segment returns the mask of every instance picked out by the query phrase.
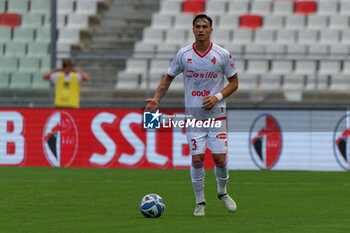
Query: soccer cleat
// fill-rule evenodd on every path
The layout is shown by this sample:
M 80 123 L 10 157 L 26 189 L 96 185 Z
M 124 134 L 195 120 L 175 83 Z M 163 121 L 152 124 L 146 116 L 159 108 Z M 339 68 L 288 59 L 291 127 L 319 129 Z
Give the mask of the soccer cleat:
M 218 195 L 218 198 L 222 201 L 226 208 L 229 212 L 233 212 L 237 210 L 237 206 L 234 200 L 226 193 L 224 194 L 222 194 Z
M 193 214 L 195 216 L 205 216 L 205 202 L 201 202 L 201 203 L 196 204 L 195 210 Z

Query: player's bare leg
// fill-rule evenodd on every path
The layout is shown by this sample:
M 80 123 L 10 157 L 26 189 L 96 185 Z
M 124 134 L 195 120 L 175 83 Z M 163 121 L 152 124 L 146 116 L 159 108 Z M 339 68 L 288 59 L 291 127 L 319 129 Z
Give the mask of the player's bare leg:
M 195 210 L 193 214 L 195 216 L 204 216 L 205 214 L 205 207 L 204 186 L 204 179 L 205 175 L 204 166 L 204 154 L 201 154 L 197 155 L 193 155 L 192 158 L 192 162 L 190 170 L 191 177 L 194 191 L 196 199 L 196 205 Z
M 226 208 L 229 212 L 233 212 L 237 210 L 237 206 L 234 200 L 228 195 L 227 190 L 227 185 L 229 177 L 227 165 L 227 158 L 226 154 L 213 154 L 213 159 L 215 163 L 214 172 L 217 180 L 217 184 L 218 198 L 222 201 Z

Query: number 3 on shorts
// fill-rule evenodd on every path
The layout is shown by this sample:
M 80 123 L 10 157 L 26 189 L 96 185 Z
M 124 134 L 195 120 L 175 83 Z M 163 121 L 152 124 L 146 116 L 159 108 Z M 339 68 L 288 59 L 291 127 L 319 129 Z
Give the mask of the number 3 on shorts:
M 197 149 L 196 140 L 195 139 L 191 139 L 192 145 L 192 150 L 196 150 Z

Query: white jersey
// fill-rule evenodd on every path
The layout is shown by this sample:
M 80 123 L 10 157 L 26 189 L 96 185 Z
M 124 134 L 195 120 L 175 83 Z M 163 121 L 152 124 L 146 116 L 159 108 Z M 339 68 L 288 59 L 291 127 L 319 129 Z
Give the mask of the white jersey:
M 223 90 L 224 86 L 224 76 L 229 78 L 236 74 L 236 69 L 233 62 L 232 57 L 226 49 L 222 48 L 214 43 L 211 43 L 206 53 L 202 55 L 196 51 L 194 43 L 179 50 L 176 56 L 173 60 L 168 70 L 168 74 L 173 77 L 177 76 L 178 74 L 183 73 L 185 92 L 185 103 L 186 113 L 196 119 L 201 120 L 212 118 L 218 118 L 226 116 L 226 103 L 225 99 L 219 102 L 210 110 L 202 109 L 203 98 L 206 96 L 212 96 Z

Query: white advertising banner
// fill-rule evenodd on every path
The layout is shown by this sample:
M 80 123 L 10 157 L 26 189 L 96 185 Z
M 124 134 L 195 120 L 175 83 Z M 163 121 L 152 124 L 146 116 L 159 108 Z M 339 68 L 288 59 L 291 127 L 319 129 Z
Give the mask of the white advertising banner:
M 348 138 L 350 134 L 350 116 L 347 116 L 347 111 L 323 110 L 228 110 L 228 117 L 229 145 L 228 152 L 230 169 L 261 169 L 284 170 L 306 170 L 329 171 L 342 171 L 350 169 L 349 156 L 349 147 Z

